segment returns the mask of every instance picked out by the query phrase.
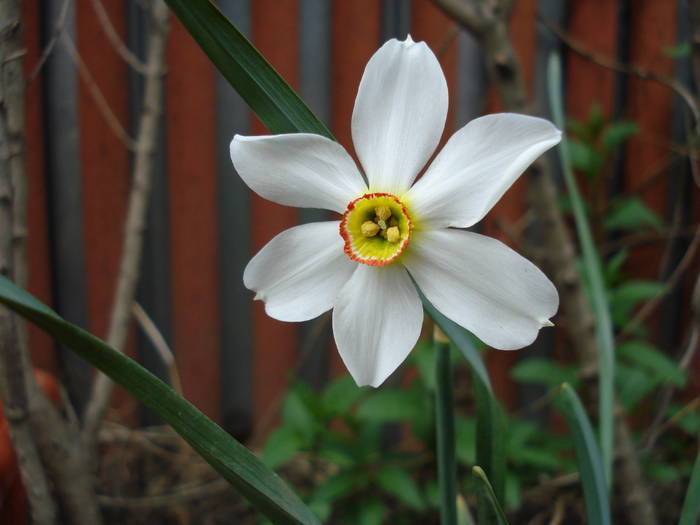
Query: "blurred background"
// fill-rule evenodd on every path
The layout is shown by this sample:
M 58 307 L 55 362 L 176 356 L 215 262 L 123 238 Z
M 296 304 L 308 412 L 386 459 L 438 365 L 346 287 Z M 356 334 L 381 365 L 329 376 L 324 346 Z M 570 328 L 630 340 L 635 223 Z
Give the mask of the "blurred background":
M 234 172 L 227 149 L 233 135 L 267 133 L 178 22 L 171 20 L 155 167 L 136 299 L 174 354 L 184 396 L 240 440 L 267 454 L 268 463 L 283 470 L 326 519 L 339 523 L 415 523 L 436 520 L 430 461 L 431 350 L 420 346 L 379 392 L 353 387 L 336 352 L 327 315 L 303 324 L 272 321 L 242 284 L 242 272 L 249 258 L 277 233 L 297 223 L 327 219 L 326 212 L 280 207 L 252 195 Z M 697 272 L 698 178 L 692 179 L 690 109 L 679 95 L 679 85 L 698 100 L 692 69 L 690 10 L 686 0 L 518 0 L 511 15 L 510 35 L 523 76 L 529 113 L 549 115 L 545 68 L 550 52 L 560 53 L 564 62 L 565 101 L 572 156 L 605 274 L 613 319 L 618 335 L 618 398 L 639 451 L 643 475 L 658 502 L 658 524 L 676 520 L 700 430 L 697 338 L 691 299 Z M 119 42 L 144 61 L 150 22 L 144 1 L 28 0 L 22 4 L 27 75 L 28 289 L 68 319 L 102 338 L 106 337 L 119 267 L 124 223 L 133 169 L 134 137 L 143 107 L 144 76 L 125 60 Z M 425 40 L 441 61 L 449 85 L 450 107 L 443 141 L 475 116 L 502 110 L 503 103 L 488 76 L 482 43 L 430 0 L 222 0 L 217 3 L 351 152 L 350 121 L 356 91 L 366 60 L 389 38 Z M 543 331 L 534 346 L 517 352 L 484 351 L 496 395 L 509 413 L 507 504 L 515 523 L 583 523 L 579 488 L 565 475 L 573 470 L 562 421 L 552 414 L 547 390 L 565 380 L 580 386 L 596 379 L 571 347 L 580 318 L 555 316 L 556 328 Z M 102 492 L 114 496 L 156 494 L 182 480 L 180 470 L 161 485 L 151 482 L 160 466 L 148 470 L 142 449 L 116 437 L 120 430 L 160 424 L 159 420 L 118 391 L 108 415 L 114 431 L 105 452 Z M 528 183 L 520 179 L 478 227 L 535 261 L 549 276 L 553 272 L 527 200 Z M 61 379 L 78 414 L 83 411 L 93 375 L 91 368 L 33 328 L 29 330 L 33 364 Z M 117 520 L 218 523 L 215 510 L 231 502 L 210 504 L 202 494 L 165 505 L 140 506 L 132 501 L 103 500 Z M 473 464 L 473 415 L 469 374 L 457 368 L 457 384 L 461 466 Z M 134 322 L 125 350 L 167 381 L 172 377 L 151 336 Z M 380 511 L 358 517 L 354 497 L 383 503 Z M 550 172 L 560 181 L 557 152 L 547 158 Z M 620 498 L 616 523 L 632 523 Z M 570 203 L 563 192 L 559 205 L 569 222 Z M 543 492 L 532 492 L 553 478 L 558 483 Z M 322 495 L 313 489 L 336 479 Z M 654 402 L 670 391 L 666 405 Z

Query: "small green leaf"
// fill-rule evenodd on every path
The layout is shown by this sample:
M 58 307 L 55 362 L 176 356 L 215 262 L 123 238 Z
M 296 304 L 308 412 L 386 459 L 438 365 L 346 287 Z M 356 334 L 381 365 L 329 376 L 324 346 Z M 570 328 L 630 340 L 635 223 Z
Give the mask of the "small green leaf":
M 342 414 L 348 411 L 368 389 L 364 388 L 358 387 L 350 375 L 347 374 L 332 381 L 323 391 L 321 395 L 321 404 L 325 412 L 330 416 Z
M 691 45 L 689 41 L 683 41 L 674 46 L 669 46 L 663 49 L 663 53 L 667 56 L 671 58 L 677 59 L 686 58 L 690 55 L 691 49 Z
M 218 472 L 255 506 L 276 523 L 318 524 L 318 520 L 278 476 L 241 444 L 163 382 L 127 356 L 115 350 L 99 339 L 78 327 L 67 322 L 45 305 L 4 277 L 0 276 L 0 302 L 49 334 L 76 354 L 103 372 L 167 422 Z
M 654 376 L 663 381 L 668 382 L 678 387 L 683 387 L 687 380 L 686 374 L 679 368 L 676 362 L 672 360 L 660 351 L 644 341 L 631 340 L 624 342 L 619 345 L 617 350 L 618 356 L 625 360 L 629 363 L 636 364 L 645 369 L 649 374 Z
M 622 278 L 622 267 L 628 257 L 628 252 L 626 249 L 622 249 L 610 258 L 606 264 L 604 269 L 605 275 L 605 282 L 609 288 L 617 284 Z
M 298 451 L 302 449 L 304 444 L 302 439 L 294 428 L 284 426 L 275 430 L 268 438 L 262 456 L 263 461 L 271 468 L 275 468 L 288 460 Z
M 637 197 L 626 197 L 615 202 L 604 221 L 604 226 L 607 231 L 621 231 L 634 232 L 646 228 L 660 229 L 664 226 L 661 218 Z
M 610 301 L 610 306 L 612 317 L 616 326 L 622 326 L 628 321 L 631 311 L 637 306 L 640 301 L 652 298 L 662 293 L 665 288 L 665 284 L 660 282 L 641 280 L 630 280 L 623 283 L 612 290 L 609 295 Z
M 355 489 L 356 476 L 354 472 L 350 471 L 341 471 L 328 479 L 316 488 L 311 501 L 324 502 L 332 502 L 350 495 Z
M 636 123 L 623 121 L 612 124 L 603 132 L 602 139 L 603 146 L 609 151 L 620 145 L 630 137 L 638 133 L 640 129 Z
M 412 421 L 421 417 L 423 411 L 426 410 L 426 399 L 414 390 L 385 388 L 374 392 L 361 402 L 357 410 L 357 417 L 367 421 L 377 422 L 406 421 Z
M 584 174 L 590 178 L 596 177 L 601 171 L 603 166 L 604 160 L 603 156 L 598 152 L 592 144 L 580 141 L 572 140 L 570 143 L 570 148 L 571 162 L 573 169 Z
M 364 525 L 381 525 L 384 519 L 385 511 L 384 506 L 381 500 L 371 498 L 369 499 L 364 499 L 357 509 L 358 510 L 357 523 Z
M 419 511 L 425 509 L 425 503 L 415 482 L 406 470 L 394 465 L 386 465 L 380 469 L 377 475 L 377 481 L 380 487 L 411 508 Z
M 566 382 L 574 384 L 578 383 L 577 373 L 575 367 L 562 365 L 545 358 L 532 357 L 524 359 L 518 362 L 511 372 L 511 376 L 517 381 L 525 383 L 529 383 L 542 384 L 551 388 Z
M 318 425 L 314 416 L 310 408 L 305 402 L 303 395 L 298 386 L 294 386 L 286 395 L 283 403 L 282 416 L 285 426 L 288 426 L 295 430 L 298 435 L 303 439 L 304 446 L 310 446 Z

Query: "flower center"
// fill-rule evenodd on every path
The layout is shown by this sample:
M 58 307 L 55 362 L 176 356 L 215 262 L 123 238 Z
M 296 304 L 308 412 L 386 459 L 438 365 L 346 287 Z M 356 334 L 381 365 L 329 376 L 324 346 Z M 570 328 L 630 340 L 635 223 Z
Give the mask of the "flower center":
M 349 203 L 340 224 L 340 233 L 345 242 L 344 251 L 352 260 L 373 266 L 383 266 L 391 263 L 401 254 L 409 243 L 413 226 L 412 222 L 405 205 L 395 196 L 385 193 L 368 193 Z

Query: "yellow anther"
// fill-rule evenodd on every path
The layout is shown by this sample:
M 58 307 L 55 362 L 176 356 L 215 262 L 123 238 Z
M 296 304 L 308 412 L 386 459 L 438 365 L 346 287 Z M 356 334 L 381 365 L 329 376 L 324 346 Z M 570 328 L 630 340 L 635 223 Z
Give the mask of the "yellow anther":
M 387 206 L 378 206 L 375 210 L 376 215 L 377 219 L 384 221 L 386 221 L 390 216 L 391 218 L 391 211 L 389 207 Z
M 375 236 L 378 232 L 380 228 L 377 224 L 372 221 L 365 221 L 361 226 L 361 231 L 364 237 L 371 237 Z
M 394 243 L 398 242 L 400 235 L 399 228 L 396 226 L 391 226 L 393 227 L 389 227 L 386 231 L 387 236 L 387 240 L 392 243 Z

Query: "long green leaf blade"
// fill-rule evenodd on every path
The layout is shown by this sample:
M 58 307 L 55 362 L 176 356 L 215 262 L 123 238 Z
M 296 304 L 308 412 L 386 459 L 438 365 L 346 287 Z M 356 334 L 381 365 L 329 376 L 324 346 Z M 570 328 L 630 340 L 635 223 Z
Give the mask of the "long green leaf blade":
M 614 434 L 614 393 L 615 355 L 613 327 L 605 287 L 601 262 L 591 233 L 583 203 L 570 162 L 569 143 L 564 132 L 559 149 L 565 182 L 571 202 L 584 263 L 584 270 L 590 284 L 590 298 L 596 321 L 596 337 L 598 345 L 599 385 L 599 410 L 600 442 L 606 483 L 608 488 L 612 486 L 612 469 Z M 561 85 L 562 74 L 559 56 L 552 52 L 548 65 L 548 83 L 553 120 L 560 129 L 565 129 L 565 124 Z
M 590 422 L 583 406 L 574 390 L 567 384 L 563 384 L 561 388 L 560 401 L 558 405 L 567 420 L 573 444 L 582 482 L 588 523 L 594 523 L 600 525 L 607 525 L 611 523 L 607 488 L 602 465 L 601 455 Z
M 490 508 L 490 517 L 485 519 L 481 516 L 479 523 L 486 525 L 493 523 L 499 525 L 507 525 L 508 523 L 504 510 L 486 474 L 479 465 L 472 467 L 472 471 L 480 485 L 481 498 L 487 502 Z
M 303 132 L 314 133 L 333 138 L 326 126 L 318 119 L 267 61 L 247 39 L 210 0 L 166 0 L 167 4 L 218 69 L 272 133 L 282 133 Z
M 468 362 L 476 375 L 477 380 L 481 383 L 488 392 L 492 392 L 489 376 L 477 349 L 474 346 L 466 330 L 449 319 L 439 312 L 427 299 L 423 293 L 419 289 L 419 294 L 423 304 L 424 309 L 450 340 L 453 345 L 459 350 Z
M 700 451 L 699 451 L 693 468 L 683 505 L 679 525 L 696 525 L 700 516 Z
M 78 327 L 67 322 L 47 306 L 0 275 L 0 302 L 36 325 L 122 386 L 137 399 L 162 417 L 215 469 L 254 505 L 276 523 L 303 524 L 319 524 L 318 520 L 282 480 L 242 445 L 162 381 L 131 359 L 115 350 L 99 339 Z

